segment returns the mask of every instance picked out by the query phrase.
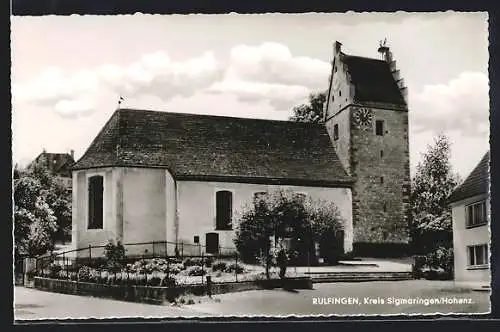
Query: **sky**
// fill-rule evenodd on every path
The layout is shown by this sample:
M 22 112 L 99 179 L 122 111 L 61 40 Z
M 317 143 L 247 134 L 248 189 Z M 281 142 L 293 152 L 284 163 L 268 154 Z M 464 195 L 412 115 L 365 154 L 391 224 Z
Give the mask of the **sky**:
M 428 145 L 441 132 L 452 140 L 451 159 L 453 168 L 464 179 L 489 148 L 488 13 L 449 13 L 323 13 L 238 15 L 173 15 L 67 16 L 11 17 L 11 71 L 13 162 L 25 165 L 43 151 L 61 153 L 74 150 L 76 159 L 80 158 L 108 119 L 116 109 L 119 96 L 124 96 L 122 107 L 164 111 L 284 120 L 290 116 L 293 107 L 306 101 L 309 93 L 327 90 L 334 42 L 341 41 L 344 53 L 376 58 L 380 40 L 386 39 L 408 88 L 410 127 L 410 159 L 412 174 Z

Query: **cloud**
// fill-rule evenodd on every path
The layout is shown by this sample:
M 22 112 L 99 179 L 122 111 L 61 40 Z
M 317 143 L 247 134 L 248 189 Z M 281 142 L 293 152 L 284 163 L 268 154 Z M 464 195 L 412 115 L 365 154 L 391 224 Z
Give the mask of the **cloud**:
M 75 118 L 79 116 L 86 116 L 92 114 L 95 108 L 94 102 L 90 101 L 74 99 L 64 99 L 59 101 L 54 105 L 54 109 L 57 114 L 64 118 Z
M 224 81 L 215 84 L 207 91 L 220 94 L 228 93 L 236 96 L 240 101 L 250 103 L 268 102 L 274 109 L 288 111 L 294 106 L 305 101 L 310 92 L 327 89 L 327 81 L 331 66 L 329 63 L 309 57 L 294 56 L 286 45 L 269 42 L 257 46 L 239 45 L 232 48 L 230 53 L 229 64 L 226 70 Z
M 42 71 L 40 75 L 27 84 L 13 84 L 12 88 L 13 104 L 28 103 L 52 108 L 63 117 L 68 116 L 72 117 L 87 113 L 94 106 L 87 102 L 85 108 L 80 100 L 86 96 L 94 94 L 98 91 L 98 79 L 91 73 L 82 71 L 78 72 L 71 76 L 64 73 L 60 68 L 54 67 L 50 67 Z
M 198 91 L 206 88 L 222 78 L 223 70 L 219 63 L 211 52 L 207 52 L 199 57 L 178 62 L 172 61 L 164 51 L 144 55 L 140 60 L 125 67 L 121 67 L 114 65 L 106 65 L 99 67 L 98 71 L 101 79 L 116 92 L 127 97 L 135 97 L 143 95 L 149 95 L 157 97 L 164 101 L 168 101 L 176 96 L 189 97 Z
M 239 101 L 249 103 L 259 103 L 263 101 L 268 102 L 271 106 L 277 110 L 289 110 L 296 104 L 304 101 L 307 97 L 310 91 L 307 87 L 296 85 L 287 85 L 274 83 L 256 82 L 233 79 L 227 79 L 213 85 L 208 91 L 209 93 L 218 94 L 231 94 L 236 96 Z
M 489 131 L 489 87 L 488 78 L 486 74 L 475 72 L 464 72 L 446 84 L 424 86 L 423 90 L 413 96 L 410 91 L 410 116 L 412 129 L 415 133 L 430 132 L 458 131 L 464 136 L 476 136 L 487 135 Z
M 201 89 L 207 88 L 222 78 L 223 71 L 212 53 L 208 52 L 199 57 L 176 62 L 171 60 L 165 52 L 146 54 L 137 61 L 125 66 L 110 64 L 100 66 L 77 72 L 71 75 L 56 67 L 47 68 L 37 77 L 28 83 L 12 84 L 13 104 L 17 105 L 25 103 L 52 109 L 61 116 L 71 118 L 93 114 L 98 93 L 105 89 L 117 95 L 122 95 L 126 98 L 132 98 L 144 95 L 149 95 L 158 97 L 167 102 L 176 96 L 188 97 Z
M 169 102 L 175 97 L 189 97 L 199 92 L 207 92 L 211 94 L 227 94 L 235 96 L 238 100 L 250 104 L 265 102 L 275 109 L 290 111 L 293 106 L 305 102 L 309 92 L 327 89 L 330 64 L 317 59 L 301 56 L 294 56 L 288 48 L 282 44 L 267 42 L 257 46 L 237 45 L 231 49 L 228 62 L 225 67 L 221 65 L 212 52 L 207 52 L 199 56 L 180 61 L 173 61 L 166 52 L 162 51 L 146 54 L 134 62 L 124 65 L 106 64 L 71 73 L 56 67 L 47 68 L 31 81 L 13 84 L 13 105 L 29 104 L 50 109 L 63 118 L 75 118 L 91 115 L 95 110 L 100 95 L 107 94 L 121 95 L 126 99 L 136 99 L 146 96 L 156 97 L 165 102 Z

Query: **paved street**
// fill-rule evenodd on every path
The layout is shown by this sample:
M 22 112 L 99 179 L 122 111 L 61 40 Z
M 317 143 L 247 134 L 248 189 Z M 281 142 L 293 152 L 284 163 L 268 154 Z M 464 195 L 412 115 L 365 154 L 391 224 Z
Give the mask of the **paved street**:
M 197 316 L 196 312 L 191 308 L 184 308 L 174 307 L 167 305 L 162 306 L 134 303 L 97 298 L 46 292 L 20 287 L 15 287 L 14 298 L 14 315 L 16 320 L 49 319 L 60 319 L 71 318 L 75 319 L 92 318 L 118 318 L 141 317 L 159 318 L 160 317 L 178 317 Z
M 282 290 L 260 290 L 218 295 L 211 299 L 205 298 L 195 298 L 195 304 L 178 307 L 141 304 L 95 298 L 45 292 L 19 287 L 15 288 L 15 319 L 72 318 L 152 317 L 182 317 L 227 315 L 244 316 L 330 315 L 335 314 L 343 315 L 372 314 L 484 313 L 489 311 L 489 293 L 473 291 L 465 288 L 454 287 L 453 282 L 439 281 L 409 280 L 411 281 L 351 283 L 333 283 L 315 284 L 313 290 L 286 291 Z M 406 304 L 397 305 L 389 303 L 390 298 L 397 300 L 412 298 L 417 300 L 446 299 L 450 301 L 462 300 L 466 303 Z M 331 304 L 334 301 L 345 301 L 346 303 Z M 370 303 L 365 303 L 365 298 L 369 299 Z
M 281 290 L 263 290 L 219 295 L 215 297 L 217 301 L 205 302 L 188 306 L 195 310 L 218 315 L 317 315 L 348 314 L 352 315 L 363 314 L 401 314 L 450 313 L 483 313 L 489 311 L 489 292 L 478 292 L 454 287 L 453 282 L 439 281 L 409 280 L 410 281 L 350 283 L 334 283 L 314 284 L 314 290 L 285 291 Z M 445 298 L 450 300 L 459 299 L 469 300 L 473 303 L 452 304 L 442 303 L 425 305 L 421 304 L 403 304 L 398 306 L 388 303 L 390 296 L 397 300 L 411 298 L 422 299 Z M 359 303 L 334 304 L 328 303 L 328 297 L 330 301 L 342 299 L 346 301 L 354 301 L 358 299 Z M 365 297 L 371 300 L 370 304 L 364 304 Z M 383 298 L 385 303 L 374 303 Z M 320 304 L 323 300 L 327 304 Z

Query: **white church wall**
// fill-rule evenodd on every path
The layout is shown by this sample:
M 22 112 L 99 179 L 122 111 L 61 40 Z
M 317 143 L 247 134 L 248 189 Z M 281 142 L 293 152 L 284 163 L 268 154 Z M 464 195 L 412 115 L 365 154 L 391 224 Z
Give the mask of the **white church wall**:
M 177 181 L 178 195 L 179 235 L 179 241 L 185 242 L 184 249 L 192 248 L 194 254 L 200 251 L 197 246 L 191 246 L 194 242 L 194 236 L 199 236 L 200 245 L 204 247 L 206 233 L 214 232 L 219 234 L 219 243 L 221 247 L 234 248 L 233 242 L 238 216 L 241 212 L 243 205 L 252 203 L 254 193 L 266 191 L 271 192 L 280 188 L 288 188 L 296 192 L 303 193 L 315 199 L 320 199 L 334 202 L 338 207 L 342 216 L 346 220 L 344 245 L 346 253 L 352 250 L 352 205 L 351 190 L 346 188 L 328 188 L 297 186 L 285 186 L 218 182 L 217 182 Z M 233 230 L 227 231 L 216 230 L 216 204 L 215 195 L 218 190 L 227 190 L 233 192 Z
M 116 171 L 114 168 L 101 168 L 97 169 L 83 170 L 73 172 L 73 186 L 72 190 L 73 194 L 72 209 L 72 246 L 76 249 L 92 246 L 98 246 L 105 245 L 110 238 L 116 238 L 118 234 L 116 227 L 115 193 L 114 189 L 116 181 L 112 174 Z M 103 176 L 103 229 L 88 229 L 88 182 L 90 177 L 97 175 Z M 77 251 L 77 256 L 86 258 L 89 254 L 88 250 Z M 92 255 L 97 256 L 101 255 L 103 250 L 97 249 L 92 249 Z

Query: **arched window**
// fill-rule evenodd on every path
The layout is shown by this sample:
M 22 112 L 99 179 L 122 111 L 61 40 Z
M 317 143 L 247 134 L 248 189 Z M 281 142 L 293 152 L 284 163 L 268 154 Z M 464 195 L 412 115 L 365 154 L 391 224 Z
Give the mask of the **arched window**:
M 221 191 L 217 191 L 216 196 L 216 230 L 232 230 L 232 192 L 230 191 L 223 190 Z
M 102 229 L 103 227 L 103 176 L 96 175 L 88 178 L 88 229 Z

